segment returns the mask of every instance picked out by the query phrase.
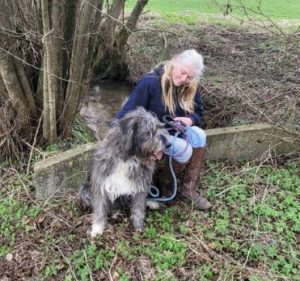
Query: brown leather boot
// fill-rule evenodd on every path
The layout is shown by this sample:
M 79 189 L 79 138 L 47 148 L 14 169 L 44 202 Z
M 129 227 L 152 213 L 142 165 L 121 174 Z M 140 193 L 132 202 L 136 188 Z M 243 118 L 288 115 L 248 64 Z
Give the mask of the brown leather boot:
M 186 198 L 192 202 L 194 208 L 201 210 L 206 210 L 212 207 L 211 203 L 205 198 L 200 195 L 197 191 L 199 187 L 200 177 L 200 172 L 202 171 L 204 162 L 204 156 L 207 148 L 194 148 L 192 156 L 189 163 L 187 164 L 185 174 L 183 180 L 183 184 L 181 194 Z
M 169 159 L 166 159 L 165 163 L 156 171 L 156 182 L 160 190 L 161 197 L 162 196 L 169 196 L 173 189 L 173 184 L 174 180 L 171 173 L 169 165 Z M 187 164 L 182 164 L 172 160 L 172 164 L 174 172 L 177 178 L 179 174 L 183 171 L 186 165 Z

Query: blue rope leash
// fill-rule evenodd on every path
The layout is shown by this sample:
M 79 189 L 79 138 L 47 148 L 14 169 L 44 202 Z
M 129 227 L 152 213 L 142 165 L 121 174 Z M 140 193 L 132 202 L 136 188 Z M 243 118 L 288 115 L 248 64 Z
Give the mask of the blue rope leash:
M 158 188 L 155 186 L 151 185 L 150 187 L 149 194 L 151 196 L 146 199 L 156 201 L 163 202 L 167 202 L 171 201 L 176 197 L 177 193 L 177 179 L 175 173 L 173 169 L 172 161 L 172 157 L 173 156 L 169 155 L 168 160 L 170 169 L 173 179 L 173 191 L 170 197 L 158 197 L 160 196 L 160 192 Z
M 170 153 L 168 158 L 169 166 L 172 176 L 173 180 L 173 191 L 170 197 L 159 197 L 160 195 L 159 189 L 155 186 L 154 185 L 150 185 L 149 194 L 148 198 L 146 199 L 161 202 L 167 202 L 171 201 L 176 197 L 177 193 L 177 188 L 178 188 L 177 184 L 177 180 L 173 167 L 172 163 L 172 159 L 175 154 L 173 152 L 174 146 L 176 139 L 181 132 L 178 130 L 175 135 L 175 136 L 172 141 L 172 148 L 171 153 Z M 186 150 L 187 147 L 186 147 L 182 153 Z M 177 154 L 180 155 L 181 153 Z
M 170 197 L 158 197 L 160 196 L 160 192 L 158 188 L 155 186 L 151 185 L 149 191 L 149 195 L 147 199 L 150 200 L 162 202 L 168 202 L 172 200 L 176 197 L 177 193 L 177 180 L 173 167 L 172 162 L 173 152 L 175 141 L 180 132 L 177 132 L 174 137 L 171 145 L 172 148 L 168 158 L 169 167 L 173 178 L 173 191 Z
M 188 131 L 189 127 L 184 124 L 183 122 L 174 120 L 168 115 L 163 116 L 163 122 L 168 125 L 170 129 L 174 129 L 176 132 L 172 141 L 171 148 L 172 148 L 168 158 L 169 166 L 172 175 L 173 181 L 173 191 L 170 197 L 160 197 L 160 193 L 159 189 L 155 186 L 151 185 L 149 191 L 149 195 L 147 199 L 162 202 L 167 202 L 172 200 L 176 197 L 177 193 L 177 179 L 173 168 L 172 161 L 172 157 L 177 156 L 179 156 L 185 152 L 190 142 L 190 141 L 187 135 L 185 139 L 187 143 L 187 144 L 184 150 L 176 154 L 173 151 L 175 142 L 178 136 L 179 135 L 183 133 L 184 135 Z
M 189 144 L 193 147 L 200 147 L 197 138 L 197 134 L 193 129 L 192 127 L 188 126 L 186 126 L 183 122 L 175 120 L 172 119 L 169 115 L 165 115 L 163 118 L 163 122 L 169 126 L 171 130 L 172 129 L 176 131 L 176 133 L 172 141 L 171 148 L 171 152 L 169 155 L 169 166 L 173 179 L 173 192 L 171 196 L 165 198 L 159 197 L 160 195 L 159 189 L 155 186 L 151 185 L 150 188 L 149 195 L 148 199 L 157 201 L 166 202 L 173 200 L 176 196 L 177 192 L 177 181 L 175 173 L 173 169 L 172 162 L 172 157 L 176 156 L 180 156 L 185 153 L 186 149 L 187 149 Z M 186 146 L 184 150 L 179 152 L 175 155 L 173 151 L 175 142 L 179 134 L 183 134 L 185 137 L 186 142 Z

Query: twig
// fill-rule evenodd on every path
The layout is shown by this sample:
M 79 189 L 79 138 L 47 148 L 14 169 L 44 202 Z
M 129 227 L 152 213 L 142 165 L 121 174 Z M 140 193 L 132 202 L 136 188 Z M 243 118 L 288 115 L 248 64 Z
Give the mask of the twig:
M 35 146 L 37 139 L 37 137 L 40 127 L 43 115 L 43 113 L 42 113 L 39 119 L 38 125 L 36 131 L 34 138 L 34 140 L 31 148 L 28 162 L 27 166 L 26 175 L 30 174 L 29 173 L 30 168 L 30 164 L 32 157 L 33 153 L 33 149 Z
M 65 218 L 61 218 L 47 210 L 44 210 L 44 212 L 45 212 L 51 216 L 55 218 L 61 222 L 66 225 L 70 228 L 75 232 L 79 234 L 81 233 L 75 228 L 67 222 L 66 223 L 66 219 Z
M 94 280 L 92 275 L 92 271 L 89 265 L 86 252 L 84 249 L 83 253 L 84 251 L 84 255 L 86 263 L 86 264 L 89 270 L 89 273 L 90 281 L 93 281 Z
M 73 277 L 76 281 L 80 281 L 77 278 L 72 266 L 71 262 L 69 260 L 64 254 L 60 248 L 56 245 L 52 245 L 60 252 L 61 255 L 68 265 L 70 269 L 71 273 L 73 276 Z
M 236 185 L 230 186 L 230 187 L 220 192 L 221 193 L 216 194 L 216 198 L 217 197 L 226 192 L 234 188 L 239 187 L 244 185 L 242 184 L 238 184 Z
M 30 194 L 26 185 L 21 178 L 18 172 L 14 169 L 12 169 L 15 173 L 17 175 L 18 179 L 22 186 L 25 191 L 25 192 L 27 196 L 30 200 L 30 201 L 34 203 L 38 206 L 39 206 L 38 202 L 32 198 L 32 196 Z
M 109 280 L 114 281 L 113 277 L 111 273 L 113 266 L 116 261 L 117 258 L 117 254 L 116 254 L 112 262 L 108 272 L 109 278 Z

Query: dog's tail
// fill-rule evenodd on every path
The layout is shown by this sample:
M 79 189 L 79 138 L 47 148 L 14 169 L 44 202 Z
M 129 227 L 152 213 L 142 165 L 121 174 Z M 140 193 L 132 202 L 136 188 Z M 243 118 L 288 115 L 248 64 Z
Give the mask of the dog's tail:
M 85 210 L 89 210 L 90 211 L 92 210 L 92 206 L 90 190 L 90 183 L 89 178 L 88 176 L 82 184 L 80 188 L 79 193 L 78 195 L 80 204 Z

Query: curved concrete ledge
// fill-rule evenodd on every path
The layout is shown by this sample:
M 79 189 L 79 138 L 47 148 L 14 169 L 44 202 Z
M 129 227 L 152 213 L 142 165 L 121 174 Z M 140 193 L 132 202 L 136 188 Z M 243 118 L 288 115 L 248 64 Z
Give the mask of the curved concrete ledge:
M 34 173 L 33 182 L 36 189 L 36 195 L 37 199 L 45 199 L 55 195 L 68 188 L 79 188 L 80 184 L 86 176 L 92 154 L 97 144 L 92 143 L 78 146 L 76 148 L 65 151 L 34 164 Z
M 243 160 L 250 161 L 270 154 L 277 155 L 300 151 L 300 134 L 295 132 L 289 132 L 273 126 L 265 124 L 254 124 L 250 125 L 246 125 L 231 127 L 212 129 L 206 130 L 207 137 L 208 151 L 207 158 L 216 160 L 225 159 L 229 159 L 234 161 Z
M 206 130 L 208 151 L 207 158 L 217 160 L 226 159 L 230 159 L 234 161 L 244 160 L 249 161 L 270 155 L 277 155 L 289 153 L 300 152 L 300 134 L 294 132 L 290 132 L 264 124 L 254 124 L 231 127 Z M 36 195 L 37 199 L 45 199 L 55 195 L 69 188 L 73 188 L 78 189 L 81 183 L 86 175 L 91 157 L 96 145 L 94 143 L 79 146 L 75 148 L 58 154 L 34 164 L 34 184 L 36 188 Z

